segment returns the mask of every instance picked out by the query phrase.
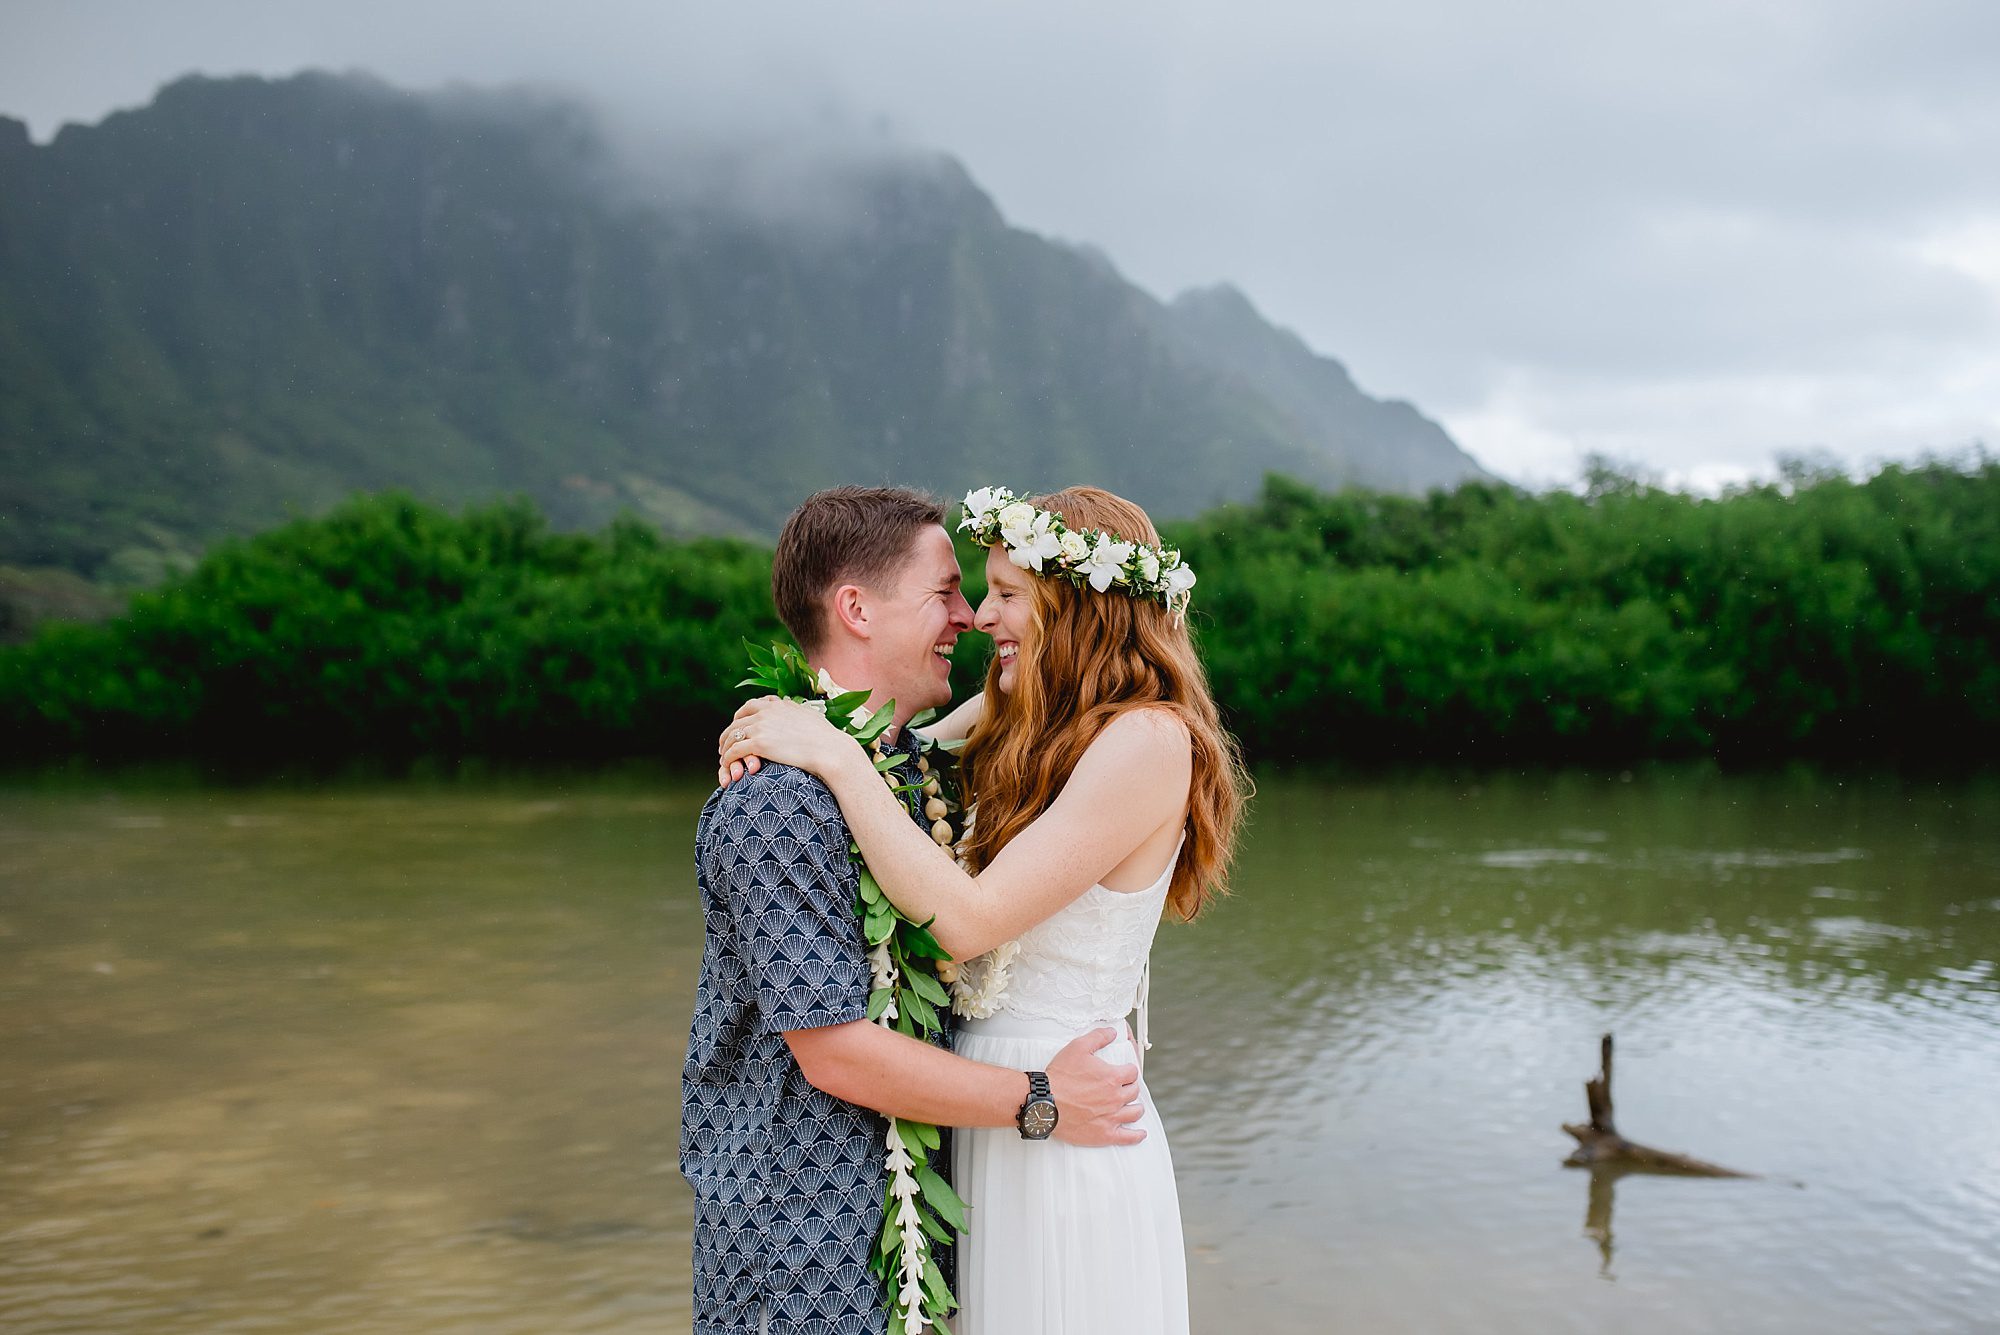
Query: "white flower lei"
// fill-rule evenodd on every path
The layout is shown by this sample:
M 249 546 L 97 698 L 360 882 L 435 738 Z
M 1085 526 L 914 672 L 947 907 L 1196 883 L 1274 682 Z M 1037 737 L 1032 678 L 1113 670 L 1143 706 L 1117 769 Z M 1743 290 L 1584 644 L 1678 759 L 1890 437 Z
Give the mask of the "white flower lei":
M 959 529 L 970 532 L 982 546 L 1004 545 L 1013 565 L 1103 593 L 1114 588 L 1130 596 L 1158 601 L 1172 613 L 1177 625 L 1185 615 L 1197 578 L 1177 549 L 1132 543 L 1104 530 L 1071 530 L 1057 514 L 1031 506 L 1004 487 L 986 487 L 967 493 Z
M 1022 949 L 1018 941 L 1010 941 L 966 962 L 960 968 L 951 988 L 953 1014 L 966 1019 L 986 1019 L 996 1013 L 1007 992 L 1011 967 Z

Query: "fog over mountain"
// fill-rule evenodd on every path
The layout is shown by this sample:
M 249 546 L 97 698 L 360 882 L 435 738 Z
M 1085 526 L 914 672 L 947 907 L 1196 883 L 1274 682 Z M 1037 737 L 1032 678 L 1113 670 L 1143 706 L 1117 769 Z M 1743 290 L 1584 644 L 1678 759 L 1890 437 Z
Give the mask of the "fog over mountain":
M 674 531 L 769 534 L 799 496 L 835 481 L 902 480 L 946 493 L 992 481 L 1028 488 L 1097 481 L 1172 516 L 1252 493 L 1267 470 L 1315 483 L 1419 490 L 1485 474 L 1438 426 L 1407 405 L 1370 399 L 1338 364 L 1266 322 L 1239 292 L 1209 289 L 1165 305 L 1124 279 L 1104 256 L 1012 227 L 956 161 L 860 134 L 767 153 L 754 141 L 662 126 L 644 138 L 610 135 L 581 104 L 546 92 L 464 89 L 418 96 L 365 76 L 309 74 L 283 80 L 184 78 L 147 106 L 33 145 L 19 121 L 0 125 L 0 561 L 135 579 L 216 537 L 326 506 L 351 490 L 399 487 L 447 501 L 526 491 L 563 523 L 594 524 L 627 509 Z
M 1670 479 L 1712 484 L 1770 470 L 1775 451 L 1826 449 L 1848 464 L 2000 439 L 2000 83 L 2000 7 L 1977 0 L 1860 0 L 1818 5 L 1615 5 L 1569 0 L 1503 8 L 1479 1 L 1117 0 L 943 6 L 902 0 L 763 0 L 751 6 L 692 0 L 352 0 L 337 6 L 274 5 L 265 0 L 13 0 L 0 15 L 0 105 L 45 141 L 65 120 L 92 123 L 189 71 L 286 75 L 305 68 L 367 68 L 406 88 L 545 82 L 616 110 L 620 126 L 785 145 L 802 135 L 935 146 L 957 157 L 1018 227 L 1099 247 L 1155 297 L 1230 281 L 1270 318 L 1339 356 L 1369 392 L 1419 403 L 1489 468 L 1530 485 L 1571 478 L 1588 450 L 1634 459 Z

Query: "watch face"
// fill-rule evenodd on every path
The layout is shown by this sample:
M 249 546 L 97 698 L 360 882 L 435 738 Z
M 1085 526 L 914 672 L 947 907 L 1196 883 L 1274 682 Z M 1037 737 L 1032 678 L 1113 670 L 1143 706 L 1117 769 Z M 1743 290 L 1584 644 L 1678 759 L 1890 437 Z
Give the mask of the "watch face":
M 1056 1125 L 1057 1117 L 1055 1105 L 1051 1102 L 1037 1100 L 1028 1103 L 1021 1116 L 1021 1128 L 1025 1137 L 1038 1139 L 1050 1136 Z

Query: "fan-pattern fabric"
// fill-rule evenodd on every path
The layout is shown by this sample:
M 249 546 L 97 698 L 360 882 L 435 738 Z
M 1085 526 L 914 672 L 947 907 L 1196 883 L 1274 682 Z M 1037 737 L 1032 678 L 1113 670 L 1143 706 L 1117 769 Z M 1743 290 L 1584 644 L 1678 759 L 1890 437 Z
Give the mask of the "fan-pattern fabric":
M 814 776 L 787 766 L 769 765 L 710 797 L 697 824 L 696 867 L 705 920 L 705 943 L 682 1089 L 681 1168 L 694 1190 L 693 1283 L 694 1335 L 745 1335 L 765 1321 L 770 1335 L 880 1335 L 886 1327 L 879 1286 L 867 1264 L 882 1223 L 884 1120 L 873 1112 L 838 1100 L 807 1083 L 783 1037 L 784 1032 L 863 1020 L 872 977 L 857 915 L 857 873 L 848 855 L 849 832 L 831 792 Z

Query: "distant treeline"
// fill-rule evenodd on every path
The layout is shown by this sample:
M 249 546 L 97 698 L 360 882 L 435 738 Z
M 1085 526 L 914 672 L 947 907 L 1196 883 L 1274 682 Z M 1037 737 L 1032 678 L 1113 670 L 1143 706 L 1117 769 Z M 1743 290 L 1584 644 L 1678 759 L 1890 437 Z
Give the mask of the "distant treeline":
M 2000 464 L 1982 455 L 1973 460 L 1886 467 L 1865 482 L 1791 463 L 1781 481 L 1709 499 L 1659 489 L 1599 465 L 1581 496 L 1476 484 L 1418 499 L 1357 493 L 1321 494 L 1272 478 L 1257 504 L 1227 507 L 1172 530 L 1197 566 L 1205 659 L 1235 728 L 1254 755 L 1593 760 L 1708 754 L 1749 762 L 1790 757 L 1974 758 L 2000 738 Z
M 397 494 L 357 497 L 328 514 L 215 547 L 191 573 L 133 599 L 125 617 L 99 625 L 47 623 L 27 645 L 0 652 L 0 731 L 26 752 L 334 759 L 458 755 L 581 758 L 712 749 L 720 719 L 736 705 L 744 638 L 779 635 L 769 589 L 770 552 L 737 540 L 666 541 L 638 522 L 619 522 L 597 534 L 558 533 L 525 501 L 478 508 L 457 517 Z
M 1648 756 L 1974 758 L 2000 740 L 2000 465 L 1982 456 L 1970 463 L 1887 467 L 1864 482 L 1792 468 L 1783 481 L 1711 499 L 1686 496 L 1599 469 L 1582 496 L 1476 484 L 1418 499 L 1354 492 L 1325 494 L 1273 477 L 1258 500 L 1167 527 L 1200 574 L 1194 622 L 1220 701 L 1255 759 L 1622 760 Z M 212 551 L 193 572 L 134 599 L 124 617 L 101 625 L 46 624 L 29 644 L 0 652 L 0 738 L 15 755 L 220 755 L 318 759 L 469 755 L 581 759 L 643 754 L 699 761 L 739 695 L 743 638 L 775 638 L 767 549 L 734 540 L 669 541 L 633 521 L 593 534 L 554 533 L 526 502 L 447 514 L 402 496 L 380 495 Z M 969 636 L 960 653 L 960 685 L 976 682 L 985 641 Z

